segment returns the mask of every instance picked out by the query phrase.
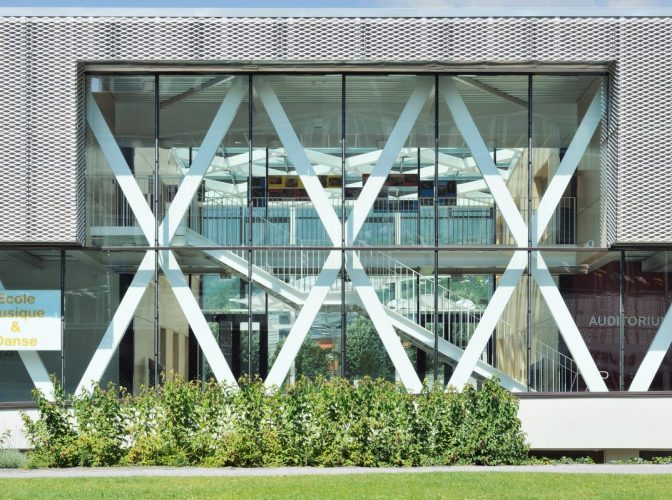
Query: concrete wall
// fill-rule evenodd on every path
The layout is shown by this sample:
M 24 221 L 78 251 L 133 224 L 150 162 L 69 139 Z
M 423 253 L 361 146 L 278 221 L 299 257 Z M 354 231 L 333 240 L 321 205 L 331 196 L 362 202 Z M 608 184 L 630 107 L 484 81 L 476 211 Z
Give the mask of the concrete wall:
M 521 398 L 519 416 L 522 422 L 524 430 L 533 449 L 554 450 L 587 450 L 634 449 L 665 450 L 672 449 L 672 433 L 669 426 L 672 421 L 672 397 L 588 397 L 581 395 L 575 397 L 539 398 Z

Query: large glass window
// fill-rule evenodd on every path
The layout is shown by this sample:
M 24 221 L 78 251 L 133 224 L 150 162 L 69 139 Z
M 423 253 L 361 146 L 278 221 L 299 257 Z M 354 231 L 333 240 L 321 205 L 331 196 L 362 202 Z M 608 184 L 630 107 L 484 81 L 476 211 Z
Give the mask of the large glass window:
M 599 75 L 337 73 L 323 74 L 211 74 L 88 75 L 87 79 L 87 195 L 88 243 L 104 250 L 67 251 L 64 370 L 66 389 L 75 390 L 94 353 L 108 350 L 100 380 L 117 382 L 134 391 L 165 378 L 211 379 L 224 359 L 234 376 L 259 376 L 278 384 L 306 376 L 380 377 L 408 383 L 393 365 L 377 330 L 391 326 L 420 381 L 477 383 L 494 374 L 513 390 L 579 391 L 588 389 L 566 335 L 584 344 L 609 390 L 627 388 L 657 329 L 621 322 L 620 300 L 625 299 L 625 316 L 647 317 L 629 302 L 664 292 L 664 271 L 654 276 L 658 257 L 629 254 L 623 279 L 619 252 L 605 252 L 604 153 L 606 146 L 606 77 Z M 103 337 L 132 284 L 146 251 L 157 243 L 172 250 L 184 281 L 180 291 L 172 269 L 144 267 L 150 278 L 131 315 L 118 346 Z M 130 207 L 146 203 L 158 220 L 135 217 Z M 476 368 L 465 376 L 458 368 L 465 350 Z M 652 387 L 668 387 L 665 364 Z M 478 331 L 480 353 L 468 346 Z M 535 267 L 542 257 L 549 272 L 540 274 Z M 137 252 L 120 252 L 119 245 L 136 247 Z M 191 196 L 177 195 L 185 187 Z

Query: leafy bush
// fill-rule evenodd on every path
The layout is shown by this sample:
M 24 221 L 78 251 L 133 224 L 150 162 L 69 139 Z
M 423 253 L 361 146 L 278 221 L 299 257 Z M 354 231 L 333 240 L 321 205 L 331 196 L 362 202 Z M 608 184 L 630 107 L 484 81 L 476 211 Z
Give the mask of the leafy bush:
M 77 437 L 77 432 L 73 424 L 66 402 L 65 394 L 61 386 L 53 378 L 54 386 L 54 402 L 48 401 L 40 390 L 34 389 L 33 396 L 37 404 L 40 419 L 33 421 L 25 412 L 22 416 L 26 435 L 34 450 L 31 454 L 29 465 L 36 467 L 63 467 L 79 465 L 77 457 L 72 454 L 78 452 L 78 448 L 75 444 Z
M 332 466 L 410 466 L 466 463 L 491 465 L 520 463 L 526 459 L 528 450 L 517 416 L 518 400 L 495 381 L 486 381 L 479 390 L 469 387 L 462 392 L 444 391 L 439 387 L 426 387 L 417 395 L 408 394 L 402 386 L 364 377 L 356 386 L 343 379 L 302 379 L 287 388 L 269 390 L 258 380 L 241 380 L 239 390 L 213 383 L 168 381 L 158 388 L 145 388 L 135 398 L 112 386 L 105 390 L 99 387 L 81 395 L 71 397 L 71 408 L 58 384 L 53 402 L 47 401 L 40 392 L 34 392 L 40 416 L 34 421 L 24 414 L 25 431 L 34 449 L 30 455 L 30 465 L 54 467 L 115 465 L 121 464 L 233 466 L 250 467 L 283 465 Z

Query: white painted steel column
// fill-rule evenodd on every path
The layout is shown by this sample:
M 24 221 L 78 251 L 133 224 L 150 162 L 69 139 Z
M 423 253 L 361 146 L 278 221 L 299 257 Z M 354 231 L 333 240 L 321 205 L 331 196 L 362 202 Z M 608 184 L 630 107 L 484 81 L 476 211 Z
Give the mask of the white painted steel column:
M 35 387 L 36 388 L 41 391 L 48 400 L 53 400 L 54 390 L 54 386 L 51 380 L 48 372 L 42 360 L 38 351 L 17 351 L 28 372 L 31 379 Z

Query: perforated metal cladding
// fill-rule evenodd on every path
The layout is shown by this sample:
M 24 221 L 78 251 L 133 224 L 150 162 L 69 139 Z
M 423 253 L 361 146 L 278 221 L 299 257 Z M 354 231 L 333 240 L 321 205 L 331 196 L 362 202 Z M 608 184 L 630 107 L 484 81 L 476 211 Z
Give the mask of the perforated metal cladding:
M 403 63 L 420 62 L 457 63 L 581 63 L 612 62 L 605 185 L 606 203 L 605 213 L 606 243 L 672 242 L 672 205 L 668 201 L 672 186 L 672 175 L 667 174 L 667 146 L 672 118 L 669 90 L 672 73 L 668 61 L 672 39 L 671 19 L 597 18 L 208 18 L 57 17 L 25 18 L 0 18 L 0 114 L 0 166 L 2 170 L 0 242 L 83 242 L 85 231 L 81 62 L 246 63 Z
M 30 160 L 29 109 L 29 69 L 26 59 L 28 52 L 27 25 L 18 23 L 10 23 L 0 21 L 0 38 L 2 45 L 0 60 L 0 166 L 2 170 L 0 186 L 0 208 L 2 215 L 0 226 L 0 239 L 19 240 L 28 240 L 29 214 L 29 198 L 30 180 L 28 164 Z
M 661 19 L 624 19 L 621 26 L 619 73 L 619 97 L 618 192 L 617 237 L 620 242 L 672 242 L 672 168 L 670 161 L 672 154 L 672 101 L 670 94 L 672 75 L 670 68 L 670 59 L 672 43 L 672 18 Z

